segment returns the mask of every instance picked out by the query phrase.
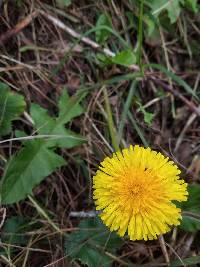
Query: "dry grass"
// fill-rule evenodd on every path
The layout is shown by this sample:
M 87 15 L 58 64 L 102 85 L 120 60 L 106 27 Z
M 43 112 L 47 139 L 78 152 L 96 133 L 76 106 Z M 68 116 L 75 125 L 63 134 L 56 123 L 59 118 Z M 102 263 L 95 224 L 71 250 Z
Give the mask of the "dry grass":
M 56 231 L 52 226 L 36 209 L 28 198 L 18 204 L 7 207 L 7 218 L 17 215 L 26 217 L 29 227 L 23 234 L 26 238 L 26 244 L 22 246 L 16 246 L 10 259 L 0 258 L 1 266 L 50 266 L 54 267 L 69 266 L 81 266 L 81 263 L 70 263 L 64 252 L 63 245 L 63 233 L 74 232 L 80 219 L 69 217 L 70 211 L 93 210 L 91 179 L 95 172 L 98 162 L 113 151 L 108 129 L 102 81 L 111 79 L 119 75 L 134 73 L 133 69 L 113 65 L 105 68 L 101 68 L 96 57 L 100 49 L 83 41 L 78 41 L 46 16 L 50 15 L 77 33 L 83 33 L 94 27 L 99 13 L 108 11 L 112 19 L 113 28 L 125 38 L 127 42 L 135 43 L 137 36 L 133 29 L 128 31 L 127 20 L 124 15 L 126 10 L 136 15 L 137 10 L 125 1 L 74 1 L 70 7 L 65 9 L 57 7 L 53 1 L 21 1 L 19 7 L 10 0 L 1 5 L 1 12 L 0 19 L 1 23 L 0 34 L 1 51 L 0 58 L 0 80 L 7 84 L 15 91 L 19 92 L 25 96 L 28 111 L 31 102 L 37 103 L 49 110 L 54 115 L 57 111 L 56 101 L 62 89 L 66 87 L 71 95 L 81 88 L 88 88 L 89 92 L 84 103 L 85 111 L 83 116 L 73 121 L 71 128 L 78 131 L 87 138 L 87 143 L 71 150 L 63 150 L 59 152 L 67 159 L 68 165 L 56 172 L 35 188 L 34 196 L 48 213 L 52 221 L 57 225 L 61 232 Z M 120 146 L 129 144 L 142 143 L 138 131 L 152 147 L 159 150 L 173 158 L 183 171 L 183 175 L 189 183 L 199 182 L 200 164 L 200 126 L 198 101 L 193 97 L 189 96 L 178 84 L 158 70 L 149 67 L 144 79 L 139 82 L 135 99 L 155 115 L 151 126 L 144 122 L 144 117 L 135 101 L 131 104 L 130 117 L 127 117 Z M 189 14 L 184 18 L 180 19 L 174 26 L 174 34 L 160 28 L 160 35 L 156 38 L 145 38 L 143 48 L 143 63 L 157 63 L 165 66 L 186 81 L 198 95 L 200 78 L 198 67 L 200 63 L 195 48 L 200 39 L 200 18 Z M 169 246 L 165 247 L 160 241 L 138 242 L 130 242 L 125 239 L 123 247 L 119 249 L 117 258 L 113 266 L 125 266 L 125 262 L 146 266 L 166 266 L 166 259 L 183 258 L 200 254 L 200 247 L 198 234 L 191 234 L 175 229 L 164 237 Z M 108 94 L 115 126 L 118 130 L 123 109 L 130 87 L 130 81 L 123 79 L 115 83 L 111 83 L 107 87 Z M 7 159 L 21 147 L 21 142 L 11 142 L 1 145 L 1 154 Z M 32 123 L 26 112 L 19 121 L 15 122 L 14 128 L 32 133 Z M 109 51 L 113 51 L 120 46 L 116 37 L 109 37 Z M 3 247 L 10 248 L 10 244 L 2 243 Z M 37 226 L 37 230 L 30 230 L 32 226 Z M 94 35 L 92 34 L 87 37 L 93 40 Z M 139 128 L 136 132 L 135 123 Z

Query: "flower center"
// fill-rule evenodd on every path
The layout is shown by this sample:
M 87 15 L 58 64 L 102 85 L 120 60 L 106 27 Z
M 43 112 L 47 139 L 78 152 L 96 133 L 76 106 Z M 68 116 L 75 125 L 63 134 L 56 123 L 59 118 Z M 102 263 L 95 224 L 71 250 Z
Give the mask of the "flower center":
M 140 185 L 136 184 L 138 185 L 132 185 L 129 190 L 130 190 L 130 194 L 134 197 L 138 196 L 139 195 L 143 194 L 142 190 L 143 192 L 143 190 Z
M 149 203 L 152 201 L 159 201 L 159 200 L 162 195 L 162 186 L 156 175 L 149 171 L 140 170 L 134 171 L 136 170 L 132 171 L 129 171 L 131 172 L 125 174 L 120 183 L 122 185 L 117 189 L 119 189 L 118 193 L 124 200 L 135 204 L 136 205 L 141 206 L 147 205 L 144 203 Z

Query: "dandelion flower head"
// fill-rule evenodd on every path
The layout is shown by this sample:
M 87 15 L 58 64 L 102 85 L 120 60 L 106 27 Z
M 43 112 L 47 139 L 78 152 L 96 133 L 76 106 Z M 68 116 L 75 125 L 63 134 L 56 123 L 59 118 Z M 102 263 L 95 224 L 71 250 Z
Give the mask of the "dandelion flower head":
M 158 235 L 168 232 L 173 225 L 176 226 L 180 224 L 181 216 L 181 210 L 172 202 L 177 201 L 186 201 L 188 193 L 187 190 L 187 184 L 179 178 L 180 171 L 173 161 L 169 161 L 169 158 L 148 148 L 144 148 L 137 145 L 125 149 L 120 152 L 113 153 L 112 157 L 106 157 L 101 164 L 96 174 L 93 178 L 94 199 L 97 210 L 100 210 L 100 216 L 105 225 L 109 227 L 111 231 L 116 231 L 122 237 L 127 232 L 131 240 L 148 240 L 156 239 Z

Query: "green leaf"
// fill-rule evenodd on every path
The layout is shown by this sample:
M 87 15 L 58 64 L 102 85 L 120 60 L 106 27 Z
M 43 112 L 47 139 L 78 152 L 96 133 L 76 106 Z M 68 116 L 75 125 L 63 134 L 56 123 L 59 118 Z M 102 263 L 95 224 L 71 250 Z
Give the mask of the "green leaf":
M 175 260 L 170 263 L 170 267 L 174 267 L 183 266 L 183 262 L 185 266 L 193 266 L 199 263 L 200 263 L 200 257 L 198 256 L 193 256 L 195 257 L 184 258 L 186 259 L 181 259 L 181 261 L 179 260 Z
M 65 128 L 65 124 L 69 122 L 74 118 L 81 115 L 83 112 L 83 108 L 79 104 L 79 100 L 73 98 L 69 98 L 66 90 L 63 90 L 62 94 L 59 101 L 59 116 L 55 118 L 49 116 L 47 110 L 43 108 L 36 104 L 32 104 L 30 112 L 32 117 L 34 121 L 39 134 L 44 135 L 52 135 L 56 137 L 48 141 L 48 146 L 52 147 L 56 146 L 62 148 L 71 148 L 81 144 L 86 141 L 82 136 L 77 134 L 70 130 Z
M 59 100 L 59 119 L 61 124 L 65 124 L 69 122 L 74 118 L 81 115 L 84 111 L 84 110 L 80 105 L 79 103 L 81 100 L 85 95 L 85 93 L 84 92 L 79 94 L 79 95 L 69 98 L 68 94 L 66 89 L 64 89 Z
M 115 56 L 112 58 L 111 59 L 113 63 L 125 66 L 129 66 L 136 63 L 136 57 L 135 53 L 131 50 L 125 50 L 121 52 L 120 52 Z
M 102 30 L 98 30 L 95 32 L 96 38 L 96 42 L 100 44 L 105 44 L 106 41 L 110 35 L 110 32 L 105 29 L 100 29 Z M 96 25 L 97 27 L 102 26 L 106 26 L 110 28 L 112 28 L 111 20 L 110 20 L 109 16 L 105 13 L 104 13 L 100 15 L 97 21 Z
M 147 112 L 140 102 L 136 101 L 136 102 L 139 106 L 140 111 L 143 113 L 144 117 L 144 119 L 145 123 L 146 123 L 150 126 L 152 123 L 152 121 L 155 116 L 155 114 L 153 113 Z
M 6 219 L 3 226 L 1 230 L 1 241 L 10 245 L 25 246 L 28 244 L 30 236 L 26 234 L 29 231 L 34 232 L 32 231 L 37 230 L 41 228 L 41 224 L 36 221 L 28 221 L 25 217 L 19 216 L 13 216 L 11 217 Z M 3 246 L 3 244 L 0 248 L 0 255 L 6 255 L 13 256 L 15 252 L 18 248 L 14 246 Z
M 145 111 L 144 115 L 144 119 L 145 123 L 148 123 L 146 124 L 151 125 L 154 117 L 155 117 L 155 114 L 153 113 L 147 112 Z
M 2 242 L 10 244 L 25 245 L 27 242 L 27 238 L 23 235 L 25 231 L 26 229 L 27 231 L 27 222 L 23 217 L 19 216 L 13 216 L 5 221 L 5 222 L 2 229 L 1 236 Z
M 199 218 L 198 220 L 195 216 L 196 214 L 197 213 L 192 214 L 194 213 L 183 213 L 182 218 L 183 218 L 180 226 L 183 230 L 190 232 L 195 232 L 200 230 L 200 214 L 198 214 Z
M 144 22 L 146 25 L 146 27 L 145 27 L 147 30 L 147 36 L 151 36 L 153 33 L 156 27 L 156 22 L 154 17 L 150 14 L 144 14 L 143 17 Z
M 167 9 L 169 18 L 170 18 L 171 23 L 172 23 L 176 22 L 180 15 L 181 11 L 181 5 L 179 4 L 183 1 L 177 0 L 172 0 L 174 1 L 170 1 L 170 5 L 168 5 Z
M 191 9 L 192 11 L 196 13 L 197 12 L 198 12 L 197 0 L 185 0 L 185 6 Z
M 179 205 L 183 211 L 183 219 L 181 223 L 180 227 L 186 231 L 194 232 L 200 230 L 200 185 L 190 185 L 188 188 L 189 196 L 188 201 L 180 203 Z
M 25 102 L 23 96 L 20 95 L 12 92 L 11 91 L 7 85 L 1 82 L 0 83 L 0 135 L 6 135 L 10 133 L 11 131 L 11 122 L 19 117 L 22 112 L 24 111 L 25 107 Z
M 160 15 L 160 13 L 166 10 L 168 12 L 168 16 L 170 19 L 171 23 L 177 22 L 176 21 L 180 15 L 181 11 L 181 3 L 183 3 L 183 0 L 172 0 L 174 1 L 168 0 L 151 0 L 149 4 L 150 4 L 151 8 L 151 11 L 154 16 L 156 16 Z
M 48 134 L 52 131 L 55 121 L 55 119 L 49 116 L 48 111 L 37 104 L 32 103 L 30 109 L 30 114 L 32 118 L 34 121 L 35 125 L 34 125 L 37 130 L 38 133 L 42 135 L 43 134 Z
M 11 204 L 19 201 L 27 196 L 27 195 L 32 193 L 32 189 L 41 182 L 44 178 L 52 173 L 56 168 L 60 167 L 66 163 L 63 158 L 47 148 L 44 140 L 33 140 L 28 143 L 26 143 L 25 147 L 15 156 L 9 161 L 4 175 L 1 193 L 2 201 L 3 204 Z
M 31 109 L 31 114 L 38 132 L 41 135 L 50 136 L 46 139 L 42 138 L 23 142 L 24 146 L 18 153 L 17 155 L 13 156 L 8 163 L 2 179 L 1 193 L 2 203 L 5 204 L 11 204 L 19 201 L 25 198 L 27 195 L 32 193 L 32 189 L 38 184 L 47 176 L 49 175 L 58 168 L 65 164 L 65 160 L 60 156 L 55 153 L 53 149 L 57 147 L 68 148 L 81 144 L 85 139 L 70 130 L 65 128 L 65 124 L 83 112 L 83 110 L 79 104 L 79 103 L 85 95 L 85 92 L 81 92 L 70 98 L 67 96 L 66 92 L 63 92 L 59 101 L 59 109 L 60 111 L 58 117 L 50 117 L 46 110 L 35 104 L 32 104 Z
M 113 254 L 115 253 L 116 249 L 119 249 L 122 243 L 121 239 L 114 233 L 110 233 L 109 231 L 103 224 L 99 218 L 93 218 L 91 219 L 87 219 L 82 221 L 79 225 L 79 230 L 67 236 L 65 240 L 65 247 L 66 255 L 73 259 L 78 259 L 83 264 L 85 264 L 90 267 L 101 266 L 112 266 L 112 259 L 104 253 L 105 251 L 109 252 Z

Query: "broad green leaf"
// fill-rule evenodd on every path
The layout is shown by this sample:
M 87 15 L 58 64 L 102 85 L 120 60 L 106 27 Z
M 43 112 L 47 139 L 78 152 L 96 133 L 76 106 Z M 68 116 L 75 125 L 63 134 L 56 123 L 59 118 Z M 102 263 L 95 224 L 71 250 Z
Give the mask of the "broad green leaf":
M 183 3 L 183 0 L 172 0 L 174 1 L 168 0 L 150 0 L 149 3 L 149 4 L 151 7 L 151 11 L 154 16 L 156 16 L 160 15 L 161 12 L 166 11 L 168 12 L 168 15 L 170 19 L 171 23 L 177 22 L 176 21 L 180 15 L 181 11 L 181 3 Z
M 67 236 L 65 240 L 65 248 L 66 254 L 69 258 L 73 260 L 75 259 L 79 260 L 83 264 L 85 264 L 90 267 L 101 266 L 112 266 L 112 258 L 111 258 L 105 254 L 105 250 L 106 251 L 114 254 L 116 249 L 119 249 L 122 243 L 120 238 L 114 233 L 110 233 L 109 231 L 103 224 L 99 218 L 93 218 L 91 219 L 87 219 L 82 221 L 79 225 L 79 230 Z
M 75 117 L 81 114 L 83 110 L 79 104 L 79 103 L 85 95 L 85 93 L 80 93 L 73 97 L 69 98 L 66 93 L 62 93 L 59 103 L 59 107 L 60 111 L 58 117 L 50 117 L 46 110 L 35 104 L 32 104 L 31 109 L 31 115 L 34 121 L 37 132 L 41 135 L 45 135 L 47 138 L 42 138 L 23 142 L 24 147 L 14 156 L 11 159 L 8 163 L 2 180 L 1 192 L 2 204 L 11 204 L 19 201 L 25 198 L 29 194 L 31 194 L 34 187 L 40 183 L 43 179 L 65 163 L 63 158 L 55 153 L 53 149 L 57 147 L 66 148 L 70 148 L 83 143 L 84 139 L 79 135 L 65 128 L 65 124 Z
M 52 173 L 56 168 L 60 167 L 65 164 L 65 160 L 54 152 L 46 147 L 45 140 L 32 140 L 27 145 L 27 141 L 24 148 L 20 150 L 20 152 L 9 161 L 5 172 L 3 178 L 3 182 L 2 186 L 1 191 L 2 204 L 11 204 L 19 201 L 25 198 L 28 194 L 32 194 L 32 189 L 41 182 L 44 178 Z
M 85 140 L 82 136 L 77 134 L 70 130 L 65 128 L 65 124 L 69 122 L 74 118 L 82 114 L 83 113 L 83 109 L 75 99 L 69 97 L 66 90 L 63 90 L 62 94 L 59 101 L 59 117 L 50 117 L 46 109 L 43 108 L 36 104 L 32 104 L 30 113 L 35 123 L 35 125 L 39 134 L 44 135 L 54 136 L 53 139 L 48 139 L 47 145 L 51 147 L 56 146 L 63 148 L 71 148 L 78 145 L 82 144 Z
M 200 185 L 196 184 L 197 185 L 189 185 L 188 188 L 189 197 L 187 201 L 186 202 L 182 202 L 182 207 L 185 211 L 200 212 Z
M 101 29 L 103 30 L 98 30 L 95 32 L 96 38 L 96 42 L 100 44 L 105 44 L 106 41 L 110 35 L 110 32 L 105 29 Z M 97 21 L 96 25 L 97 27 L 102 26 L 106 26 L 110 28 L 112 28 L 111 20 L 110 20 L 109 16 L 105 13 L 104 13 L 100 15 Z
M 25 102 L 23 96 L 20 95 L 11 91 L 7 85 L 1 82 L 0 83 L 0 135 L 6 135 L 10 133 L 11 131 L 11 122 L 19 117 L 22 112 L 24 111 L 25 107 Z
M 14 216 L 6 220 L 3 226 L 1 233 L 1 238 L 2 242 L 11 244 L 24 245 L 26 244 L 27 240 L 27 235 L 26 238 L 23 234 L 27 228 L 27 221 L 22 217 L 18 216 Z
M 184 230 L 190 232 L 195 232 L 200 230 L 200 214 L 198 214 L 199 219 L 194 215 L 198 215 L 195 213 L 183 213 L 182 217 L 182 221 L 180 227 Z
M 190 231 L 192 232 L 200 230 L 200 185 L 190 185 L 188 188 L 189 196 L 188 201 L 180 203 L 179 205 L 183 211 L 183 219 L 181 223 L 180 227 L 186 231 Z
M 111 59 L 113 63 L 125 66 L 129 66 L 136 63 L 136 57 L 135 53 L 131 50 L 125 50 L 121 52 L 120 52 L 115 56 L 112 58 Z
M 84 110 L 80 105 L 79 103 L 80 101 L 85 95 L 84 93 L 70 98 L 69 97 L 66 89 L 64 89 L 59 100 L 59 120 L 61 124 L 65 124 L 69 122 L 74 118 L 80 115 L 84 112 Z
M 37 104 L 33 103 L 32 105 L 31 103 L 30 112 L 31 117 L 34 121 L 35 125 L 34 125 L 36 129 L 39 134 L 49 134 L 52 130 L 55 123 L 55 119 L 54 118 L 49 116 L 48 111 Z
M 6 219 L 3 226 L 1 230 L 1 241 L 8 244 L 12 245 L 23 246 L 27 246 L 28 243 L 31 236 L 27 235 L 26 232 L 35 230 L 41 228 L 41 227 L 40 223 L 33 221 L 28 221 L 25 217 L 19 216 L 13 216 L 11 217 Z M 0 246 L 0 255 L 14 255 L 15 252 L 17 248 L 14 246 L 4 246 L 6 247 Z
M 186 259 L 181 259 L 181 262 L 179 259 L 177 260 L 172 261 L 169 266 L 172 267 L 173 267 L 183 266 L 183 264 L 186 266 L 197 266 L 196 264 L 200 263 L 200 256 L 193 256 L 195 257 L 184 258 Z
M 196 13 L 197 11 L 198 13 L 197 0 L 185 0 L 185 6 L 191 8 L 189 9 L 193 9 L 191 10 Z
M 180 3 L 183 1 L 177 0 L 170 1 L 172 0 L 168 1 L 170 2 L 170 6 L 169 4 L 167 8 L 169 18 L 170 18 L 171 23 L 172 23 L 176 22 L 180 15 L 181 11 L 181 7 Z
M 28 139 L 24 139 L 24 138 L 28 138 L 29 137 L 24 131 L 16 130 L 15 130 L 14 134 L 15 132 L 15 137 L 20 139 L 19 140 L 24 146 L 25 144 L 30 142 L 30 138 L 28 141 Z

